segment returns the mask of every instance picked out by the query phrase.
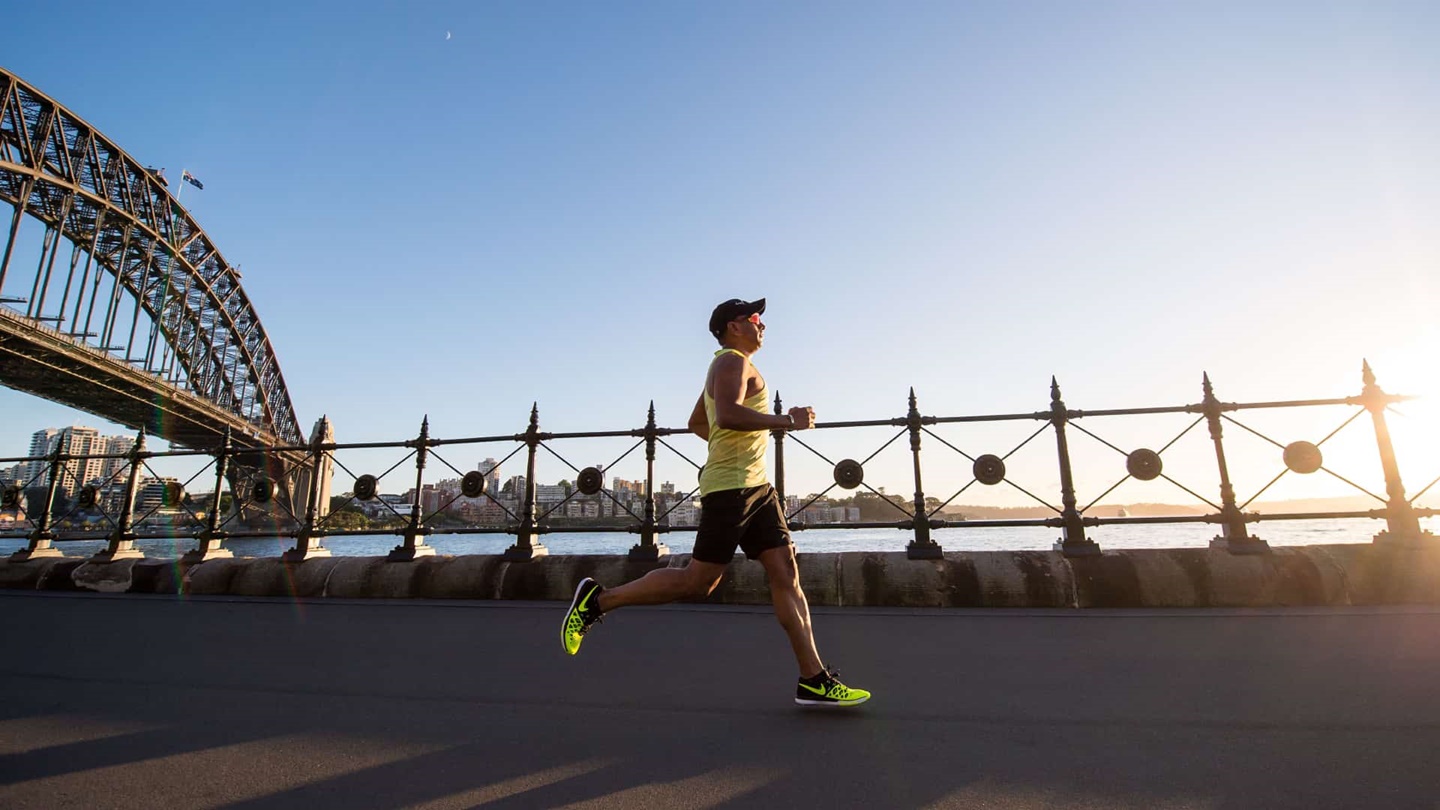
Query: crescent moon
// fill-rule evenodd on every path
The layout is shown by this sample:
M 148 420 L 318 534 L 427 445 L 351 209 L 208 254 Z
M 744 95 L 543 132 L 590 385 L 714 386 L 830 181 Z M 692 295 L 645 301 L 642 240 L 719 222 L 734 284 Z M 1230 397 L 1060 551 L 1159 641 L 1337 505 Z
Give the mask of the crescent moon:
M 445 38 L 447 41 L 451 39 L 451 32 L 447 31 L 445 35 Z

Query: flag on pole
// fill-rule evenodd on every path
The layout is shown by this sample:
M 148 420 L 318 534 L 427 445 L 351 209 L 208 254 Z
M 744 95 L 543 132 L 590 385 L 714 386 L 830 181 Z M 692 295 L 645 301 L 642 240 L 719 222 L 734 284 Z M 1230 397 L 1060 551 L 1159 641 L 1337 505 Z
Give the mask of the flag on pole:
M 203 190 L 204 186 L 195 176 L 186 170 L 182 170 L 182 180 L 191 184 L 197 188 Z

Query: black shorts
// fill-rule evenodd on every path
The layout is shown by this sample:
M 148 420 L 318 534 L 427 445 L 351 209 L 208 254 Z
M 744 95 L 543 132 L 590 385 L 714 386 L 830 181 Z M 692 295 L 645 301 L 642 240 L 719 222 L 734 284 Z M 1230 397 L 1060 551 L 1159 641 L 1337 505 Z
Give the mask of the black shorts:
M 699 561 L 720 564 L 730 564 L 738 545 L 749 559 L 756 560 L 763 551 L 791 545 L 791 537 L 778 495 L 770 484 L 761 486 L 712 492 L 702 497 L 700 521 L 692 557 Z

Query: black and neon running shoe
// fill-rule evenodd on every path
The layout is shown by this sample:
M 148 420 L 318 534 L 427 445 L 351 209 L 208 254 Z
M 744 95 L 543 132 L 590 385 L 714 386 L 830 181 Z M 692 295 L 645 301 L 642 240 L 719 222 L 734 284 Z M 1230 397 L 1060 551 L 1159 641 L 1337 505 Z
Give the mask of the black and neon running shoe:
M 585 577 L 578 584 L 571 604 L 563 622 L 561 637 L 563 647 L 568 654 L 573 655 L 577 653 L 585 635 L 593 625 L 602 620 L 602 615 L 596 602 L 601 587 L 593 578 Z
M 868 691 L 848 687 L 838 680 L 838 671 L 830 670 L 823 670 L 817 676 L 807 679 L 802 677 L 797 683 L 795 703 L 803 706 L 846 707 L 858 705 L 867 701 L 872 695 Z

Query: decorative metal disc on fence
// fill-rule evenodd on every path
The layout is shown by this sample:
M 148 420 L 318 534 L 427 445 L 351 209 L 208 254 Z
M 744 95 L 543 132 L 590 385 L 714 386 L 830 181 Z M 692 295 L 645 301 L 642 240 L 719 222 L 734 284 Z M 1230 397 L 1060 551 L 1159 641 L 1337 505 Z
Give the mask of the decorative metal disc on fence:
M 12 486 L 5 489 L 0 495 L 0 508 L 8 510 L 17 509 L 21 506 L 23 490 L 18 486 Z
M 975 459 L 972 468 L 973 477 L 981 484 L 989 486 L 994 486 L 1004 481 L 1006 474 L 1006 466 L 1003 459 L 993 454 L 983 454 Z
M 1321 469 L 1323 462 L 1322 452 L 1316 444 L 1306 441 L 1297 441 L 1291 443 L 1284 448 L 1283 455 L 1284 465 L 1291 470 L 1299 474 L 1311 474 Z
M 362 501 L 368 501 L 372 500 L 377 496 L 378 488 L 378 480 L 376 476 L 369 474 L 364 474 L 355 479 L 353 487 L 353 494 L 356 499 Z
M 95 507 L 98 499 L 98 488 L 94 486 L 86 486 L 81 489 L 78 498 L 78 503 L 80 508 L 85 509 L 90 509 Z
M 833 474 L 835 483 L 841 487 L 848 490 L 855 489 L 863 483 L 864 477 L 863 465 L 857 461 L 848 458 L 842 460 L 835 465 Z
M 461 479 L 461 492 L 464 497 L 471 498 L 476 498 L 480 497 L 485 493 L 486 487 L 486 481 L 484 473 L 477 471 L 468 471 Z
M 250 492 L 252 501 L 258 504 L 267 504 L 273 500 L 277 492 L 278 488 L 276 482 L 268 478 L 261 477 L 253 481 Z
M 594 466 L 583 468 L 578 474 L 576 480 L 576 487 L 583 495 L 593 495 L 599 493 L 603 487 L 603 473 Z
M 1159 477 L 1163 470 L 1163 462 L 1158 452 L 1145 448 L 1139 448 L 1127 454 L 1126 463 L 1126 469 L 1130 476 L 1141 481 L 1150 481 Z

